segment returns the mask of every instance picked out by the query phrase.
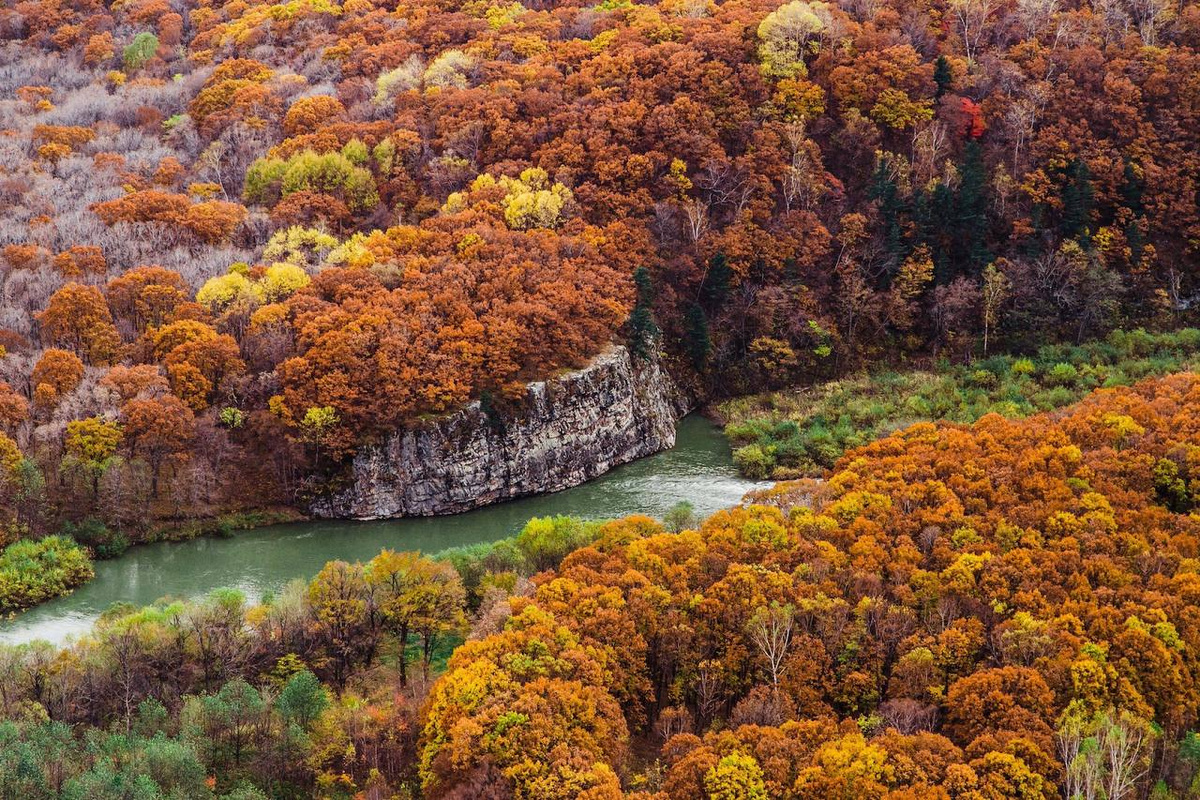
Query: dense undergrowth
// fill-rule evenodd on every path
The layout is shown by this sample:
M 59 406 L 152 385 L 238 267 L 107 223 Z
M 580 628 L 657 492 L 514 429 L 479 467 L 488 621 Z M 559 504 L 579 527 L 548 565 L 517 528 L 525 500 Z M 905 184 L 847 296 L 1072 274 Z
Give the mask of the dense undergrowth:
M 739 469 L 746 477 L 783 479 L 816 475 L 831 468 L 845 452 L 915 422 L 943 420 L 968 424 L 991 412 L 1014 418 L 1066 407 L 1094 389 L 1128 385 L 1145 378 L 1194 369 L 1200 362 L 1200 330 L 1189 328 L 1173 332 L 1113 331 L 1106 339 L 1078 345 L 1045 345 L 1028 357 L 1002 355 L 966 364 L 937 363 L 932 369 L 875 371 L 793 390 L 766 393 L 727 400 L 716 408 L 726 423 L 726 435 L 736 447 L 734 458 Z
M 0 612 L 23 609 L 64 594 L 92 578 L 94 574 L 88 552 L 69 538 L 53 536 L 36 541 L 23 540 L 8 545 L 0 555 Z
M 535 520 L 509 541 L 445 551 L 438 559 L 385 551 L 365 565 L 331 561 L 311 582 L 297 581 L 252 606 L 236 591 L 220 590 L 201 600 L 115 608 L 87 635 L 61 648 L 39 643 L 0 647 L 0 782 L 24 797 L 187 797 L 250 800 L 262 797 L 599 798 L 900 798 L 1049 800 L 1060 795 L 1181 800 L 1199 791 L 1200 631 L 1200 377 L 1179 375 L 1094 393 L 1069 409 L 1017 421 L 990 414 L 972 426 L 919 424 L 854 451 L 828 480 L 783 483 L 754 495 L 751 504 L 692 521 L 679 509 L 668 526 L 642 516 L 598 524 L 564 517 Z
M 415 796 L 420 706 L 431 681 L 466 635 L 485 636 L 503 626 L 510 594 L 530 592 L 530 575 L 557 566 L 565 555 L 596 540 L 605 524 L 560 516 L 531 519 L 517 535 L 492 543 L 448 550 L 431 558 L 386 551 L 366 564 L 329 563 L 312 582 L 296 581 L 252 606 L 240 592 L 224 588 L 192 601 L 163 600 L 146 607 L 114 606 L 82 638 L 58 648 L 42 642 L 0 647 L 0 796 L 30 798 L 219 798 L 229 800 L 287 797 Z M 53 538 L 11 545 L 0 560 L 0 588 L 12 566 L 25 581 L 84 552 L 67 539 Z

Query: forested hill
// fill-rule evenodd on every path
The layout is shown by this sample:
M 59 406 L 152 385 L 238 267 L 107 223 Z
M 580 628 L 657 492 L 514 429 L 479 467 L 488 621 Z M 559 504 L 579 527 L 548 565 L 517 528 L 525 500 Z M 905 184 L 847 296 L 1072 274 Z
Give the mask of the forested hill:
M 1200 11 L 1191 2 L 1010 0 L 787 2 L 764 0 L 562 3 L 211 2 L 6 0 L 0 7 L 0 283 L 0 451 L 6 472 L 2 507 L 22 531 L 55 532 L 64 520 L 135 532 L 147 515 L 181 520 L 246 507 L 293 504 L 321 489 L 358 444 L 396 426 L 477 397 L 503 406 L 526 380 L 578 364 L 616 336 L 675 354 L 675 372 L 727 391 L 760 389 L 874 360 L 930 352 L 956 357 L 1100 334 L 1115 325 L 1174 326 L 1200 290 L 1196 276 Z
M 1099 391 L 1064 414 L 1013 422 L 992 414 L 971 426 L 919 424 L 846 455 L 828 481 L 780 484 L 753 499 L 763 503 L 716 514 L 695 529 L 669 535 L 634 519 L 615 524 L 536 581 L 532 597 L 511 599 L 511 615 L 503 631 L 459 647 L 433 691 L 422 739 L 420 778 L 431 795 L 617 796 L 619 784 L 667 798 L 913 798 L 1193 797 L 1197 791 L 1197 654 L 1200 650 L 1200 517 L 1196 513 L 1200 378 L 1184 374 L 1126 390 Z
M 58 651 L 46 643 L 0 648 L 0 785 L 28 797 L 375 797 L 693 800 L 697 798 L 826 798 L 992 800 L 1094 797 L 1182 800 L 1200 792 L 1198 660 L 1200 652 L 1200 376 L 1186 374 L 1096 393 L 1065 412 L 1015 422 L 992 414 L 971 426 L 919 424 L 846 455 L 828 480 L 780 484 L 747 504 L 697 521 L 673 514 L 668 528 L 644 516 L 594 524 L 563 517 L 532 520 L 515 539 L 427 556 L 384 551 L 364 565 L 332 561 L 310 582 L 297 581 L 255 607 L 231 589 L 198 601 L 111 610 L 92 634 Z

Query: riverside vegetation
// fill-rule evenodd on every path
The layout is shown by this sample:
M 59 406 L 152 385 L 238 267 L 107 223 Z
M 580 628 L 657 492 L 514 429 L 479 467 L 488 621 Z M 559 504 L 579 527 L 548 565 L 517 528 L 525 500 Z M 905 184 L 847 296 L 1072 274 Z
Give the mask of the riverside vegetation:
M 36 541 L 21 541 L 8 545 L 0 554 L 0 613 L 24 608 L 63 594 L 92 578 L 93 572 L 88 551 L 68 538 L 52 536 Z
M 35 1 L 0 6 L 0 498 L 0 545 L 75 530 L 110 530 L 104 549 L 234 513 L 299 510 L 342 483 L 355 450 L 414 422 L 478 400 L 495 409 L 513 403 L 526 383 L 584 363 L 618 339 L 643 356 L 658 350 L 674 376 L 699 396 L 756 392 L 936 353 L 954 361 L 1103 336 L 1114 327 L 1170 330 L 1189 323 L 1199 294 L 1196 197 L 1200 160 L 1200 115 L 1185 77 L 1200 73 L 1200 26 L 1193 2 L 1039 2 L 730 0 L 395 3 L 388 0 L 133 0 L 117 3 Z
M 37 643 L 0 649 L 0 787 L 22 797 L 730 797 L 1181 798 L 1198 794 L 1197 377 L 1161 374 L 1189 363 L 1200 292 L 1200 8 L 1195 0 L 724 0 L 554 0 L 550 2 L 391 0 L 28 0 L 0 3 L 0 537 L 5 604 L 24 605 L 70 588 L 89 572 L 73 534 L 96 555 L 233 514 L 299 513 L 342 483 L 357 450 L 417 421 L 478 401 L 491 410 L 513 405 L 527 383 L 585 363 L 615 341 L 660 360 L 695 397 L 718 400 L 852 375 L 880 364 L 939 363 L 932 373 L 880 378 L 887 394 L 731 405 L 743 468 L 759 475 L 825 474 L 760 495 L 755 503 L 666 531 L 652 519 L 537 523 L 521 543 L 433 558 L 387 551 L 361 565 L 339 562 L 254 606 L 228 589 L 201 601 L 113 609 L 90 634 L 61 649 Z M 553 549 L 526 551 L 544 525 Z
M 875 371 L 785 392 L 773 392 L 732 399 L 719 404 L 715 410 L 726 422 L 726 435 L 737 448 L 733 458 L 746 477 L 783 479 L 818 475 L 831 468 L 846 450 L 861 446 L 914 422 L 944 420 L 969 424 L 990 413 L 1016 418 L 1065 407 L 1094 389 L 1132 384 L 1144 378 L 1195 369 L 1200 362 L 1200 330 L 1185 329 L 1174 332 L 1153 334 L 1141 330 L 1112 332 L 1105 340 L 1076 345 L 1044 345 L 1029 357 L 997 356 L 967 364 L 940 362 L 931 370 Z
M 39 642 L 0 649 L 0 782 L 28 797 L 161 797 L 367 796 L 603 798 L 788 797 L 940 798 L 1191 797 L 1199 788 L 1200 526 L 1200 377 L 1184 374 L 1096 392 L 1062 412 L 1015 420 L 989 414 L 971 426 L 919 423 L 846 455 L 827 480 L 784 483 L 758 493 L 750 504 L 695 521 L 681 508 L 669 530 L 646 516 L 591 524 L 565 517 L 534 520 L 513 541 L 453 551 L 438 559 L 385 551 L 365 565 L 331 561 L 309 584 L 301 581 L 249 608 L 239 593 L 223 590 L 202 601 L 115 609 L 89 635 L 60 650 Z

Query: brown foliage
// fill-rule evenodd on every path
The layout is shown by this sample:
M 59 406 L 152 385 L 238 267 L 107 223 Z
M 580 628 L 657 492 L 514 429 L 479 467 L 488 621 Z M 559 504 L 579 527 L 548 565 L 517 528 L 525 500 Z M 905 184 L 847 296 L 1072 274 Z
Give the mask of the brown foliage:
M 101 365 L 112 363 L 119 357 L 121 346 L 120 338 L 116 330 L 109 307 L 99 289 L 74 283 L 68 283 L 51 297 L 45 310 L 36 315 L 45 341 L 74 351 L 91 363 Z
M 35 399 L 40 406 L 53 406 L 63 396 L 74 389 L 80 382 L 84 373 L 84 364 L 73 352 L 53 348 L 46 351 L 35 365 L 30 377 L 31 383 L 35 390 Z
M 54 266 L 65 278 L 76 278 L 86 276 L 102 276 L 106 274 L 107 268 L 107 262 L 100 247 L 87 245 L 74 245 L 68 249 L 55 255 Z
M 290 137 L 313 132 L 316 129 L 341 120 L 345 113 L 345 108 L 337 98 L 326 95 L 318 95 L 299 99 L 290 106 L 283 120 L 283 135 Z
M 439 793 L 485 763 L 540 764 L 507 771 L 508 776 L 556 773 L 526 741 L 502 751 L 455 735 L 489 715 L 489 704 L 463 706 L 471 688 L 523 679 L 506 655 L 533 626 L 595 649 L 608 668 L 590 685 L 619 700 L 626 721 L 649 732 L 642 715 L 682 698 L 697 716 L 708 697 L 717 696 L 732 722 L 700 737 L 681 732 L 662 747 L 667 797 L 690 798 L 711 792 L 720 771 L 749 756 L 771 796 L 946 797 L 977 790 L 984 796 L 1051 796 L 1062 772 L 1054 732 L 1065 709 L 1084 716 L 1115 708 L 1156 723 L 1171 741 L 1195 725 L 1200 714 L 1198 593 L 1191 559 L 1200 547 L 1200 518 L 1167 505 L 1168 484 L 1163 483 L 1163 458 L 1190 477 L 1200 464 L 1200 376 L 1179 375 L 1127 389 L 1100 390 L 1064 414 L 1013 421 L 990 415 L 973 426 L 919 424 L 846 455 L 826 481 L 781 484 L 750 498 L 761 503 L 717 513 L 694 530 L 672 535 L 630 520 L 608 524 L 591 546 L 573 552 L 556 570 L 539 575 L 534 598 L 515 602 L 509 628 L 459 650 L 433 695 L 425 742 L 434 756 L 423 775 Z M 783 663 L 789 678 L 773 688 L 754 618 L 770 608 L 788 624 Z M 583 733 L 591 721 L 542 707 L 528 724 L 570 740 L 556 725 Z M 577 755 L 577 764 L 620 766 L 602 748 Z

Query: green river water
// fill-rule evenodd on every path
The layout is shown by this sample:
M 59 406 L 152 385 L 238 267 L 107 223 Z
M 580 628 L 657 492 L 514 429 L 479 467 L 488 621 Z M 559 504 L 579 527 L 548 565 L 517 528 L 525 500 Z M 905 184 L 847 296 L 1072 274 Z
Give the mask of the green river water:
M 738 503 L 744 492 L 761 485 L 739 477 L 732 466 L 730 450 L 719 429 L 697 414 L 680 421 L 675 448 L 617 468 L 587 484 L 550 495 L 533 496 L 451 516 L 370 522 L 320 521 L 275 526 L 238 533 L 230 538 L 203 538 L 181 543 L 160 543 L 133 548 L 115 560 L 96 562 L 96 578 L 70 595 L 51 601 L 0 623 L 0 642 L 22 642 L 42 638 L 57 643 L 87 630 L 104 609 L 119 601 L 143 606 L 166 596 L 197 597 L 219 587 L 235 587 L 254 600 L 296 578 L 312 578 L 328 560 L 366 561 L 385 548 L 433 553 L 449 547 L 499 539 L 515 534 L 530 517 L 565 513 L 588 518 L 612 518 L 639 512 L 659 517 L 679 501 L 690 501 L 698 514 L 706 514 Z

